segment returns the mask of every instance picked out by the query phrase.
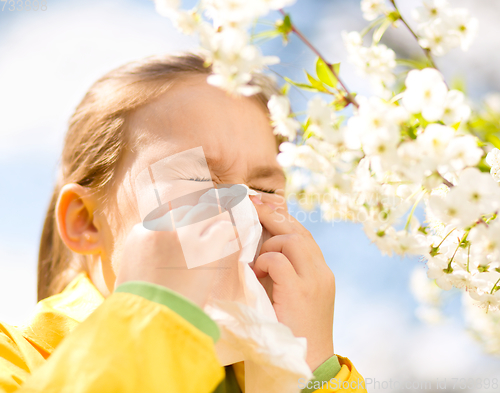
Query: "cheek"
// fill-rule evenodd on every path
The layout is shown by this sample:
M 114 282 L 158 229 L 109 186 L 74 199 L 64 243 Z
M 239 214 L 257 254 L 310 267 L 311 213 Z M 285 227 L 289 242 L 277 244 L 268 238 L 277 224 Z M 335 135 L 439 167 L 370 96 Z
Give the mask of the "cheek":
M 141 223 L 141 221 L 137 207 L 135 205 L 135 199 L 126 187 L 121 187 L 116 194 L 115 198 L 108 200 L 105 215 L 107 224 L 103 234 L 104 242 L 103 262 L 105 261 L 112 266 L 115 273 L 122 256 L 122 252 L 127 236 L 135 225 Z

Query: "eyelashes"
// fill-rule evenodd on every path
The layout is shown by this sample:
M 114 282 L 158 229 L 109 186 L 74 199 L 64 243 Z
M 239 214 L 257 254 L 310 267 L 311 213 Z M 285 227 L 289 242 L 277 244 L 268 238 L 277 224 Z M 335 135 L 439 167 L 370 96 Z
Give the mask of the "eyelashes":
M 266 189 L 254 187 L 250 187 L 251 189 L 262 192 L 267 193 L 273 194 L 276 193 L 276 190 L 270 189 Z M 211 182 L 212 180 L 207 178 L 193 177 L 190 178 L 185 180 L 193 181 L 204 182 Z
M 265 189 L 254 187 L 249 187 L 253 189 L 253 190 L 260 191 L 266 193 L 272 194 L 276 193 L 276 190 L 270 189 Z
M 187 179 L 184 180 L 186 180 L 193 181 L 206 182 L 210 182 L 213 180 L 206 178 L 191 178 Z

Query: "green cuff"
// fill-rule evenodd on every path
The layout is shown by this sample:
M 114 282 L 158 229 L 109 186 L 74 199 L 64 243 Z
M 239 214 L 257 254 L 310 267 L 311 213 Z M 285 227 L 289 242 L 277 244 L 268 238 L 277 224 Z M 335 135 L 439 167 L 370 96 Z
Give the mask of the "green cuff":
M 140 296 L 149 300 L 166 306 L 178 314 L 197 328 L 214 339 L 214 343 L 220 338 L 220 332 L 218 326 L 199 306 L 180 294 L 165 287 L 144 281 L 129 281 L 121 284 L 115 289 L 115 292 L 124 292 L 134 294 Z
M 313 373 L 314 377 L 308 384 L 312 388 L 305 388 L 301 390 L 301 393 L 309 393 L 313 392 L 319 388 L 314 387 L 314 383 L 319 380 L 319 387 L 321 387 L 322 382 L 328 383 L 331 379 L 335 377 L 341 369 L 341 366 L 338 359 L 336 355 L 333 355 L 318 367 Z M 316 387 L 318 384 L 316 382 Z

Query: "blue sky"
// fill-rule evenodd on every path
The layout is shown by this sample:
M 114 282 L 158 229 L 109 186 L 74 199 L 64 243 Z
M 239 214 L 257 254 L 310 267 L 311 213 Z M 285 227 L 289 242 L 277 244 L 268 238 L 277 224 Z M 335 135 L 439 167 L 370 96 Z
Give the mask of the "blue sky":
M 196 42 L 175 32 L 169 22 L 156 14 L 151 1 L 102 1 L 48 0 L 46 12 L 0 12 L 0 207 L 0 319 L 17 325 L 29 316 L 36 301 L 36 264 L 39 238 L 56 171 L 61 144 L 68 118 L 90 84 L 107 71 L 127 61 L 153 54 L 195 48 Z M 500 361 L 484 354 L 464 330 L 458 296 L 452 296 L 446 308 L 450 320 L 439 326 L 426 326 L 414 316 L 416 303 L 408 289 L 409 276 L 414 267 L 424 269 L 424 264 L 416 260 L 383 257 L 365 236 L 360 226 L 350 223 L 306 223 L 306 227 L 313 233 L 337 279 L 337 295 L 335 319 L 335 351 L 351 359 L 364 376 L 379 379 L 409 378 L 428 380 L 440 377 L 491 377 L 499 375 Z M 363 94 L 370 93 L 366 80 L 359 78 L 349 66 L 340 39 L 340 30 L 360 30 L 364 24 L 356 0 L 300 0 L 290 9 L 294 21 L 331 62 L 342 62 L 342 75 L 353 90 Z M 499 47 L 500 34 L 494 22 L 500 14 L 498 5 L 474 5 L 483 26 L 478 43 L 469 54 L 454 52 L 440 63 L 446 76 L 463 75 L 468 82 L 474 97 L 492 90 L 500 90 L 500 75 L 494 68 L 497 55 L 491 49 Z M 277 52 L 282 58 L 282 64 L 273 69 L 299 81 L 302 77 L 302 68 L 313 68 L 314 56 L 295 39 L 285 48 L 278 39 L 263 46 L 266 53 Z M 390 34 L 389 40 L 410 53 L 418 49 L 406 44 L 406 32 Z M 294 92 L 292 96 L 294 110 L 301 110 L 306 102 L 305 96 Z M 404 1 L 403 12 L 417 1 Z M 472 7 L 473 0 L 455 2 Z M 491 61 L 481 61 L 487 52 Z

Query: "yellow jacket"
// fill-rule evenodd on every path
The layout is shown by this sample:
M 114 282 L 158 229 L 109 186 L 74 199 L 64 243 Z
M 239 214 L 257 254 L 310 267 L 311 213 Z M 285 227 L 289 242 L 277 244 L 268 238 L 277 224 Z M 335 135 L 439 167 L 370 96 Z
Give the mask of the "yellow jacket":
M 144 392 L 193 393 L 232 392 L 229 379 L 231 373 L 235 388 L 244 392 L 244 375 L 243 362 L 224 368 L 218 362 L 214 348 L 219 332 L 214 322 L 195 305 L 184 298 L 154 284 L 136 282 L 129 285 L 122 284 L 112 295 L 105 299 L 92 283 L 86 273 L 80 273 L 61 293 L 40 301 L 29 324 L 16 327 L 0 322 L 0 392 L 30 392 L 113 393 Z M 365 392 L 364 381 L 347 358 L 336 356 L 334 360 L 340 368 L 333 379 L 326 379 L 315 371 L 316 380 L 311 381 L 304 392 Z M 317 390 L 313 389 L 321 383 L 325 386 Z M 320 367 L 325 372 L 326 363 Z M 166 304 L 166 297 L 171 297 Z

